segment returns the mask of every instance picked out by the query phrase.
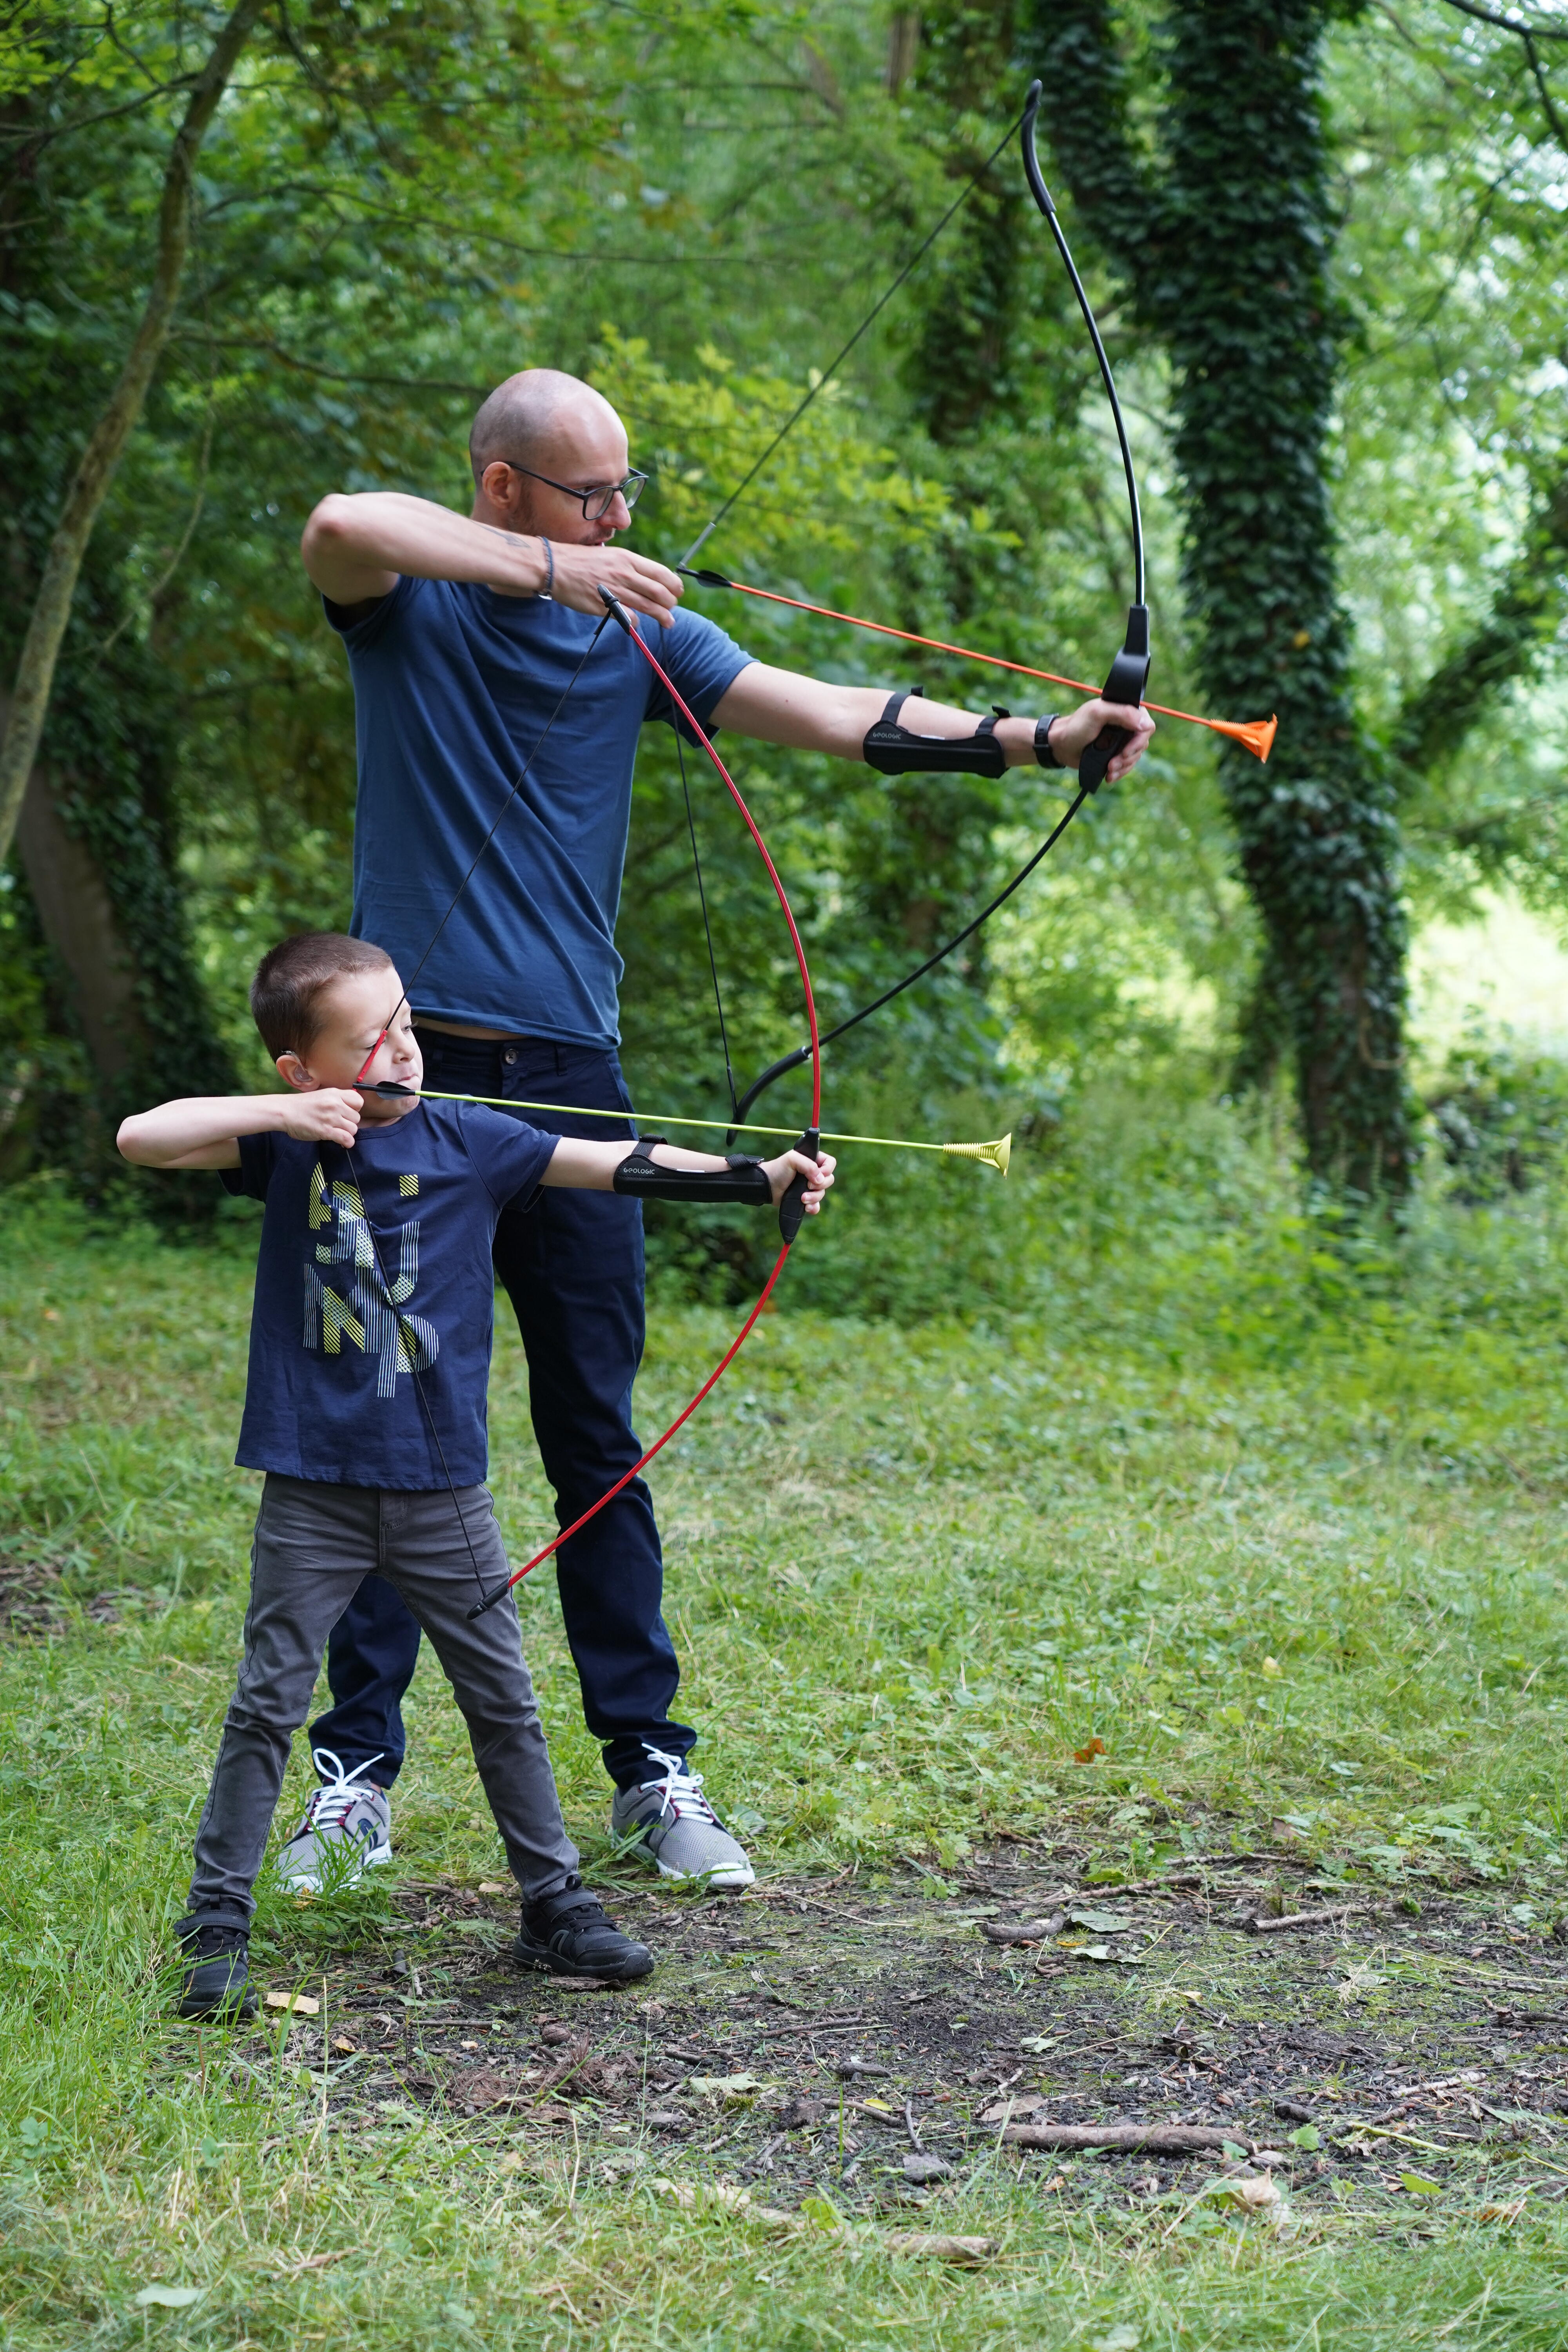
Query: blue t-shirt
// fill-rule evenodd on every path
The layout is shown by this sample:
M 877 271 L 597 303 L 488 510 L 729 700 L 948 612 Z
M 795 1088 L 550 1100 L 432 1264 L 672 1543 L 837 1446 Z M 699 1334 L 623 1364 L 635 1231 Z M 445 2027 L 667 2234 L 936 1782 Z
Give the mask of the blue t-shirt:
M 240 1168 L 222 1172 L 226 1190 L 265 1202 L 237 1465 L 308 1480 L 401 1490 L 443 1489 L 447 1479 L 429 1423 L 434 1420 L 453 1483 L 477 1485 L 488 1475 L 487 1396 L 493 1325 L 492 1237 L 502 1206 L 536 1188 L 559 1139 L 483 1106 L 424 1103 L 397 1120 L 362 1129 L 352 1152 L 270 1132 L 239 1138 Z
M 349 653 L 355 698 L 358 774 L 352 931 L 385 948 L 414 991 L 415 1009 L 437 1019 L 603 1048 L 618 1043 L 618 985 L 623 967 L 614 938 L 629 824 L 633 770 L 639 730 L 647 719 L 672 719 L 673 705 L 644 656 L 613 621 L 607 625 L 541 745 L 546 724 L 595 631 L 595 620 L 548 599 L 505 597 L 486 586 L 405 576 L 363 619 L 326 604 Z M 750 656 L 702 615 L 679 610 L 668 631 L 644 621 L 647 642 L 703 727 Z M 415 972 L 459 886 L 462 893 L 416 982 Z M 507 797 L 536 744 L 540 746 L 520 791 Z

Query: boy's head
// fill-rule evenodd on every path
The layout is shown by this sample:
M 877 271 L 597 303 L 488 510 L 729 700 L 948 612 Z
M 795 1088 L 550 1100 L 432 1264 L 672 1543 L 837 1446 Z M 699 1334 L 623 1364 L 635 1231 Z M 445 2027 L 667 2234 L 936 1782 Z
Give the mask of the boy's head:
M 364 1074 L 366 1082 L 393 1079 L 417 1091 L 423 1077 L 422 1057 L 413 1037 L 412 1020 L 396 969 L 384 950 L 368 941 L 336 933 L 312 932 L 287 938 L 264 956 L 250 989 L 250 1003 L 258 1029 L 283 1079 L 297 1089 L 353 1087 L 374 1046 L 374 1055 Z M 397 1116 L 405 1106 L 366 1097 L 366 1118 Z

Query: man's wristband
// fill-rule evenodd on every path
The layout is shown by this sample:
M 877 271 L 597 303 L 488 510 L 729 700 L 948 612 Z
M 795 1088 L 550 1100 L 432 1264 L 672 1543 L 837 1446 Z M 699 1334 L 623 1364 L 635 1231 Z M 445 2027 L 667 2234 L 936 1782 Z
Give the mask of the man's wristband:
M 547 567 L 547 579 L 544 587 L 537 593 L 538 598 L 544 601 L 552 601 L 553 596 L 553 586 L 554 570 L 552 546 L 548 539 L 541 535 L 540 543 L 544 554 Z
M 1063 768 L 1064 762 L 1053 752 L 1048 737 L 1058 714 L 1047 713 L 1037 719 L 1035 730 L 1034 748 L 1037 762 L 1043 769 L 1052 770 Z

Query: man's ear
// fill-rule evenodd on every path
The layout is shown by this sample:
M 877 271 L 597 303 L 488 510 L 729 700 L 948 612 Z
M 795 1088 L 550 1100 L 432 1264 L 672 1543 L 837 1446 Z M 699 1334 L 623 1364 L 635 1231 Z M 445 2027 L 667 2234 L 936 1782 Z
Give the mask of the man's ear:
M 496 459 L 483 468 L 479 484 L 479 500 L 503 526 L 518 529 L 524 525 L 530 488 L 524 477 L 506 461 Z
M 275 1066 L 279 1075 L 289 1087 L 298 1091 L 319 1090 L 319 1084 L 295 1052 L 289 1050 L 276 1058 Z

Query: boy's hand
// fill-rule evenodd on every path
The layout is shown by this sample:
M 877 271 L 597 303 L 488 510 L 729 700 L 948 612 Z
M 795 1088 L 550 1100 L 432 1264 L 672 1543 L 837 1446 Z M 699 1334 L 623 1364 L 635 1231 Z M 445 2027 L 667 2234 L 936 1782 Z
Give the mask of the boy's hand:
M 297 1139 L 324 1141 L 349 1148 L 356 1140 L 363 1097 L 353 1088 L 321 1088 L 292 1094 L 283 1098 L 282 1123 L 285 1133 Z
M 836 1158 L 822 1152 L 815 1162 L 799 1150 L 792 1150 L 775 1159 L 763 1163 L 772 1189 L 774 1203 L 779 1202 L 796 1175 L 807 1178 L 807 1187 L 803 1202 L 804 1213 L 814 1215 L 818 1213 L 826 1192 L 835 1182 Z

